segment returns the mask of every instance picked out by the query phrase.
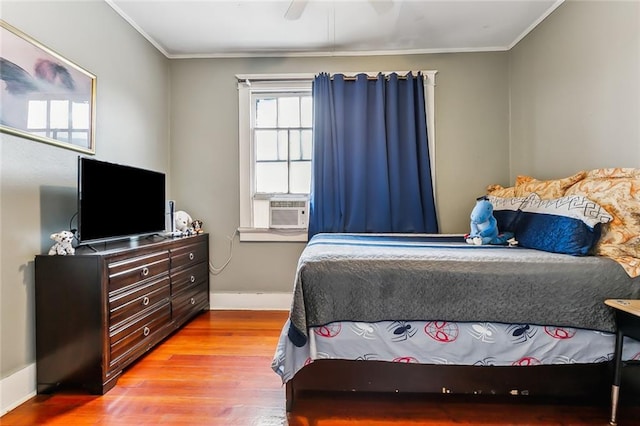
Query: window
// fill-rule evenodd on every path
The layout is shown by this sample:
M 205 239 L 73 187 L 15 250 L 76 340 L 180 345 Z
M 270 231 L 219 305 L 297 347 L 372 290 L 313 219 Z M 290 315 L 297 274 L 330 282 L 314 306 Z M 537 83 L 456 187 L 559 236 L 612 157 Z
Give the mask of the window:
M 292 201 L 307 200 L 310 189 L 312 144 L 312 88 L 313 74 L 295 74 L 273 75 L 260 74 L 256 75 L 237 75 L 239 103 L 240 225 L 240 241 L 307 241 L 307 228 L 277 229 L 269 228 L 269 212 L 270 200 L 274 198 Z M 434 118 L 435 76 L 437 71 L 422 71 L 425 77 L 425 96 L 432 177 L 432 182 L 435 188 L 435 122 Z M 367 72 L 374 77 L 378 72 Z M 399 75 L 408 71 L 397 71 Z
M 296 205 L 308 203 L 311 181 L 312 133 L 312 100 L 311 91 L 312 75 L 303 79 L 277 78 L 264 79 L 244 77 L 238 85 L 239 96 L 240 190 L 240 206 L 241 210 L 240 233 L 242 241 L 307 241 L 306 225 L 275 229 L 269 227 L 271 201 L 282 207 L 282 201 L 293 201 Z
M 312 118 L 312 99 L 310 93 L 304 92 L 300 93 L 292 92 L 290 93 L 274 93 L 254 94 L 251 101 L 252 115 L 255 119 L 252 129 L 252 136 L 254 149 L 255 193 L 263 195 L 282 194 L 299 194 L 308 195 L 310 190 L 311 170 L 312 138 L 311 122 Z
M 33 99 L 28 101 L 27 126 L 27 130 L 31 133 L 36 135 L 74 144 L 86 145 L 89 138 L 89 124 L 90 110 L 87 102 L 77 102 L 67 99 Z

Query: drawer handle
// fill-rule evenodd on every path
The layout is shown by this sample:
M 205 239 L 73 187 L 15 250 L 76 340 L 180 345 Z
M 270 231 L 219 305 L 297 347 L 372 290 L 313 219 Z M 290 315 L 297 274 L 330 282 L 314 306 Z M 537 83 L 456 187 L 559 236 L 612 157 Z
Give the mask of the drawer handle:
M 190 300 L 190 304 L 193 305 L 196 303 L 195 299 L 192 297 Z
M 145 337 L 149 335 L 150 333 L 150 329 L 148 327 L 144 327 L 143 332 L 143 334 Z
M 142 303 L 145 307 L 146 306 L 148 305 L 150 301 L 148 297 L 146 296 L 145 296 L 142 301 Z
M 146 277 L 149 273 L 149 269 L 148 267 L 144 267 L 141 272 L 142 276 Z
M 189 253 L 189 258 L 190 260 L 194 260 L 195 256 L 194 253 Z
M 190 282 L 193 283 L 197 280 L 196 279 L 195 276 L 191 275 L 190 278 Z

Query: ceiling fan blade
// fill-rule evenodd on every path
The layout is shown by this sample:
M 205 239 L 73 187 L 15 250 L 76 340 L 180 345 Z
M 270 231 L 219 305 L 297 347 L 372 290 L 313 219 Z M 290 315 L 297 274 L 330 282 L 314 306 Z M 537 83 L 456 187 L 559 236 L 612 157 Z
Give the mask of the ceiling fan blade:
M 300 18 L 307 4 L 308 0 L 291 0 L 288 8 L 284 15 L 285 19 L 290 20 L 296 20 Z

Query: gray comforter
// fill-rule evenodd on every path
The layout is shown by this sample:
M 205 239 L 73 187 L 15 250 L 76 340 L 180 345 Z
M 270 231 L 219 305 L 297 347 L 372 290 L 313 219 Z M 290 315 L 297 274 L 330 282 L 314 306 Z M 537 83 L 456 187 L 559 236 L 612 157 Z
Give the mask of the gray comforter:
M 311 239 L 301 255 L 296 273 L 288 336 L 296 346 L 303 346 L 307 339 L 307 328 L 337 321 L 428 320 L 459 321 L 478 321 L 563 326 L 612 332 L 615 328 L 613 314 L 602 302 L 608 298 L 640 298 L 640 278 L 631 279 L 619 264 L 607 258 L 594 256 L 578 257 L 516 247 L 494 246 L 475 246 L 464 243 L 462 236 L 319 234 Z

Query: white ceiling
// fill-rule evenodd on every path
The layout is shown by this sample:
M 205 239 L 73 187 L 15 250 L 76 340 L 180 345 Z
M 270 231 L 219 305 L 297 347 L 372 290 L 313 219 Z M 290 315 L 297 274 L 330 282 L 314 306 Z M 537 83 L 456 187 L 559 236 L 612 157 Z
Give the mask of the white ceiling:
M 104 0 L 117 12 L 169 58 L 261 56 L 327 56 L 377 54 L 494 51 L 508 50 L 558 7 L 563 0 L 327 0 L 293 0 L 293 7 L 302 12 L 298 19 L 284 18 L 292 0 Z

